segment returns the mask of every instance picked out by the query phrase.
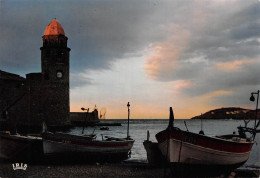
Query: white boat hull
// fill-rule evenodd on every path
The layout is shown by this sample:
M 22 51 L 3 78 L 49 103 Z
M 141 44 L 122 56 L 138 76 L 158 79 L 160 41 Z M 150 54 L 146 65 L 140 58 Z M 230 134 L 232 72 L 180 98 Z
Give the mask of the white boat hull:
M 187 131 L 184 131 L 174 126 L 174 117 L 173 112 L 170 106 L 170 114 L 169 125 L 165 130 L 158 132 L 155 136 L 158 142 L 158 146 L 163 156 L 169 164 L 172 169 L 170 169 L 174 172 L 174 176 L 188 176 L 188 177 L 196 175 L 197 176 L 208 177 L 224 175 L 228 176 L 231 171 L 245 163 L 248 159 L 253 145 L 255 142 L 247 138 L 243 130 L 239 129 L 239 135 L 234 134 L 224 135 L 212 137 L 204 135 L 203 131 L 200 131 L 199 134 Z
M 170 139 L 164 141 L 159 144 L 159 148 L 167 160 L 171 163 L 180 163 L 210 165 L 232 165 L 246 162 L 249 158 L 250 152 L 239 153 L 229 152 L 214 150 L 209 148 L 201 147 L 201 146 L 185 142 L 180 142 L 182 141 L 174 139 Z
M 88 145 L 89 144 L 84 145 L 69 143 L 57 142 L 48 140 L 44 140 L 43 143 L 43 150 L 45 155 L 67 153 L 73 153 L 100 154 L 113 154 L 128 153 L 131 149 L 133 145 L 133 141 L 130 141 L 122 145 L 118 146 L 114 146 L 114 147 L 111 145 L 112 143 L 108 141 L 107 143 L 104 141 L 102 141 L 102 143 L 98 141 L 94 141 Z

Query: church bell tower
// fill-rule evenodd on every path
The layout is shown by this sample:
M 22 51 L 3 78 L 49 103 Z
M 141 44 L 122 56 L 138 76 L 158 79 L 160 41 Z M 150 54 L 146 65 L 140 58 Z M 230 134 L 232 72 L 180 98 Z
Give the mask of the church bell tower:
M 69 122 L 70 103 L 69 96 L 69 64 L 70 48 L 67 47 L 67 41 L 68 39 L 65 35 L 63 28 L 59 22 L 55 19 L 46 27 L 43 37 L 42 35 L 43 45 L 40 49 L 41 51 L 42 87 L 42 101 L 43 119 L 50 125 L 61 125 L 68 124 Z

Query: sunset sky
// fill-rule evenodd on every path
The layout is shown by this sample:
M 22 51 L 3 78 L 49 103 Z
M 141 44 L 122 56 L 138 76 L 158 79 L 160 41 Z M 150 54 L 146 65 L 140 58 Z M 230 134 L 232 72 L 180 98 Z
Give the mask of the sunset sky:
M 219 107 L 237 107 L 254 108 L 256 104 L 249 101 L 250 93 L 260 89 L 260 0 L 254 0 L 143 0 L 117 0 L 113 1 L 107 0 L 78 0 L 74 1 L 68 0 L 0 0 L 0 70 L 18 74 L 24 77 L 28 73 L 41 71 L 40 56 L 41 38 L 47 25 L 55 18 L 61 23 L 68 38 L 68 45 L 71 49 L 70 58 L 70 93 L 71 111 L 79 111 L 82 106 L 93 109 L 96 104 L 99 109 L 106 106 L 107 112 L 106 118 L 127 118 L 127 101 L 131 104 L 131 118 L 169 118 L 169 106 L 174 108 L 175 118 L 189 118 Z

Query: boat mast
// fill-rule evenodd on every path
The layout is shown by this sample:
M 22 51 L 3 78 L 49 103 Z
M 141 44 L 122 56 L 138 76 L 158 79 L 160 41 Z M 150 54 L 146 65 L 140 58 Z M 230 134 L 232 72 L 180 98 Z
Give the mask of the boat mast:
M 170 108 L 170 115 L 168 128 L 171 129 L 174 127 L 174 116 L 173 111 L 171 106 Z
M 131 137 L 129 135 L 129 123 L 130 109 L 130 105 L 129 101 L 127 105 L 128 109 L 128 119 L 127 132 L 127 138 Z

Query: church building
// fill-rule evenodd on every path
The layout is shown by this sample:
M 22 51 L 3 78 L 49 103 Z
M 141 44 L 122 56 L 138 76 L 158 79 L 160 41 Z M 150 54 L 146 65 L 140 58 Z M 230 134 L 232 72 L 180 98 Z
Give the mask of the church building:
M 46 28 L 43 36 L 42 37 L 41 58 L 41 72 L 37 73 L 32 73 L 26 74 L 26 79 L 18 75 L 5 72 L 0 70 L 0 120 L 7 120 L 10 124 L 33 126 L 40 126 L 43 120 L 49 126 L 63 126 L 70 125 L 70 98 L 69 94 L 70 82 L 69 76 L 70 68 L 70 48 L 67 47 L 67 43 L 68 39 L 65 35 L 63 28 L 59 22 L 55 18 Z

